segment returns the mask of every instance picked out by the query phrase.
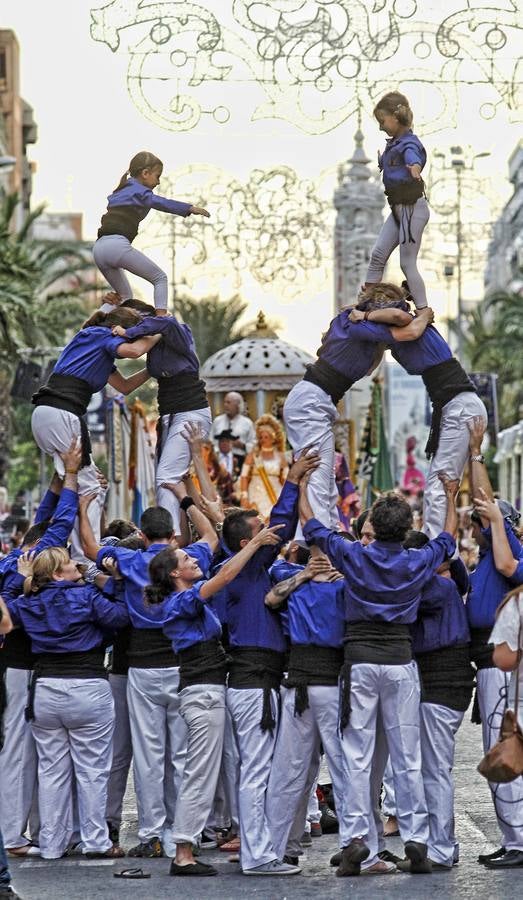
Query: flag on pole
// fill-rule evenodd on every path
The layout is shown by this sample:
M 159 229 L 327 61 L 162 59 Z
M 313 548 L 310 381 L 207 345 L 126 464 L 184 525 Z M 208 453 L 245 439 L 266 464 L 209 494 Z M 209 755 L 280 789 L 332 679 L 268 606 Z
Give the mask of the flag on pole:
M 390 457 L 384 425 L 382 389 L 379 379 L 374 378 L 371 399 L 368 410 L 358 458 L 358 468 L 357 479 L 363 503 L 367 506 L 371 505 L 375 497 L 394 488 L 390 464 Z

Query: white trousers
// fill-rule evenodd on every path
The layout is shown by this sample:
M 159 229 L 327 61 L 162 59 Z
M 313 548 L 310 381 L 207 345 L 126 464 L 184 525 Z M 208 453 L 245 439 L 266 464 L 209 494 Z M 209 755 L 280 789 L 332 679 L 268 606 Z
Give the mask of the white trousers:
M 260 725 L 263 705 L 263 689 L 251 688 L 240 689 L 228 688 L 226 700 L 232 719 L 239 754 L 240 768 L 238 804 L 241 843 L 240 858 L 242 870 L 253 868 L 277 859 L 272 843 L 266 812 L 266 794 L 271 768 L 277 730 L 278 712 L 278 701 L 276 691 L 272 691 L 271 701 L 273 714 L 276 720 L 275 732 L 262 732 Z
M 110 285 L 121 297 L 122 301 L 133 298 L 132 289 L 124 271 L 130 272 L 150 282 L 154 289 L 154 304 L 157 309 L 167 309 L 168 303 L 168 281 L 167 276 L 160 267 L 144 254 L 133 248 L 129 240 L 121 235 L 107 235 L 97 239 L 93 247 L 93 256 L 97 266 Z
M 423 529 L 430 539 L 435 538 L 443 529 L 446 515 L 447 503 L 443 486 L 437 474 L 444 471 L 451 479 L 461 479 L 470 452 L 468 422 L 477 415 L 487 422 L 487 412 L 483 402 L 474 392 L 464 392 L 457 395 L 443 407 L 438 447 L 437 451 L 431 461 L 424 493 L 423 508 Z
M 40 852 L 44 859 L 60 858 L 70 843 L 73 833 L 73 796 L 75 787 L 78 807 L 79 826 L 83 852 L 103 852 L 111 848 L 105 816 L 107 797 L 107 787 L 112 757 L 112 741 L 114 726 L 114 703 L 109 683 L 103 679 L 64 679 L 42 678 L 37 681 L 34 704 L 35 716 L 32 725 L 38 756 L 40 826 Z
M 285 854 L 296 856 L 302 853 L 300 840 L 304 830 L 311 789 L 316 787 L 322 744 L 324 750 L 332 782 L 336 811 L 340 824 L 339 839 L 342 847 L 350 840 L 346 831 L 344 810 L 350 791 L 344 775 L 343 754 L 338 729 L 338 697 L 339 691 L 337 686 L 308 686 L 309 706 L 301 715 L 295 715 L 295 688 L 282 688 L 282 706 L 280 722 L 267 791 L 266 812 L 274 850 L 280 860 Z
M 288 440 L 296 454 L 309 446 L 320 455 L 320 464 L 311 475 L 308 486 L 308 497 L 315 517 L 327 527 L 335 529 L 339 527 L 339 519 L 336 508 L 338 497 L 334 475 L 335 461 L 335 446 L 333 426 L 337 416 L 336 408 L 328 394 L 316 385 L 306 381 L 301 381 L 292 388 L 284 404 L 283 415 Z M 297 526 L 296 539 L 303 540 L 303 535 L 300 524 Z
M 351 707 L 350 720 L 342 738 L 346 778 L 351 788 L 346 818 L 348 841 L 359 836 L 366 840 L 373 827 L 373 801 L 371 785 L 372 762 L 375 748 L 379 709 L 390 754 L 396 800 L 396 812 L 400 833 L 404 842 L 411 840 L 427 844 L 429 832 L 427 811 L 422 781 L 419 718 L 419 704 L 420 690 L 417 666 L 414 661 L 403 665 L 356 664 L 351 667 Z M 385 766 L 384 760 L 380 776 Z
M 146 669 L 130 667 L 128 675 L 127 695 L 133 750 L 133 769 L 138 815 L 138 834 L 140 842 L 145 842 L 154 837 L 170 840 L 170 831 L 166 806 L 165 771 L 166 754 L 170 753 L 173 770 L 173 778 L 176 796 L 178 795 L 183 773 L 187 739 L 186 725 L 180 714 L 179 667 Z
M 464 713 L 438 704 L 420 703 L 420 727 L 423 781 L 429 818 L 428 856 L 432 860 L 442 865 L 450 867 L 459 856 L 459 847 L 456 842 L 454 827 L 454 782 L 452 774 L 455 750 L 455 736 L 463 720 Z
M 410 223 L 410 233 L 415 241 L 409 241 L 408 205 L 396 204 L 394 208 L 399 224 L 391 211 L 381 229 L 375 245 L 372 250 L 365 282 L 374 283 L 382 281 L 385 267 L 394 249 L 399 245 L 400 253 L 400 266 L 408 282 L 410 291 L 417 308 L 427 307 L 427 301 L 425 285 L 417 267 L 417 257 L 420 249 L 423 232 L 430 216 L 429 206 L 425 198 L 421 197 L 414 203 Z
M 226 708 L 223 749 L 219 777 L 212 811 L 207 824 L 211 827 L 218 828 L 229 828 L 237 835 L 239 828 L 238 804 L 239 758 L 230 712 Z
M 478 700 L 482 722 L 483 747 L 486 752 L 498 740 L 503 716 L 506 706 L 510 676 L 495 667 L 478 670 L 476 675 Z M 502 835 L 502 842 L 507 850 L 523 850 L 523 775 L 508 784 L 489 783 L 499 827 Z
M 199 684 L 184 688 L 180 694 L 180 713 L 187 727 L 187 750 L 183 775 L 176 806 L 175 819 L 172 831 L 172 839 L 174 843 L 197 843 L 200 835 L 207 822 L 213 803 L 219 772 L 223 745 L 225 718 L 225 686 L 209 684 Z
M 310 791 L 307 807 L 307 811 L 306 830 L 310 830 L 310 823 L 320 823 L 321 819 L 321 812 L 317 795 L 316 793 L 321 763 L 321 756 L 320 758 L 320 763 Z
M 112 763 L 108 785 L 108 792 L 106 814 L 106 820 L 119 829 L 121 823 L 123 801 L 127 784 L 128 775 L 132 759 L 132 743 L 127 700 L 127 675 L 109 674 L 109 681 L 114 699 L 115 715 L 115 726 L 113 744 L 113 754 Z
M 382 782 L 383 786 L 382 812 L 388 817 L 395 816 L 395 802 L 392 767 L 389 759 L 384 773 Z
M 210 409 L 207 407 L 203 409 L 174 414 L 173 416 L 166 415 L 162 416 L 162 442 L 161 451 L 156 470 L 157 503 L 170 511 L 173 518 L 175 534 L 180 534 L 180 512 L 179 503 L 171 490 L 161 487 L 164 482 L 176 484 L 180 482 L 189 469 L 191 458 L 191 451 L 188 443 L 182 435 L 185 425 L 190 422 L 198 424 L 207 438 L 209 434 L 212 422 Z
M 6 668 L 5 683 L 7 698 L 7 704 L 4 715 L 4 744 L 0 757 L 0 778 L 1 792 L 0 815 L 0 827 L 5 847 L 9 849 L 23 846 L 30 843 L 25 835 L 29 822 L 31 826 L 31 838 L 36 839 L 38 833 L 37 800 L 37 758 L 36 747 L 31 728 L 25 719 L 24 712 L 28 699 L 28 689 L 32 672 L 25 669 Z
M 78 417 L 69 412 L 45 406 L 39 406 L 33 411 L 31 425 L 34 438 L 38 447 L 52 457 L 56 472 L 63 478 L 65 467 L 60 454 L 68 450 L 73 438 L 80 438 L 80 423 Z M 78 495 L 96 493 L 96 498 L 88 506 L 88 516 L 96 542 L 100 542 L 100 522 L 105 499 L 105 492 L 98 480 L 99 471 L 92 460 L 90 465 L 78 470 Z M 71 555 L 74 560 L 81 562 L 88 562 L 83 552 L 79 536 L 79 526 L 77 517 L 71 536 Z

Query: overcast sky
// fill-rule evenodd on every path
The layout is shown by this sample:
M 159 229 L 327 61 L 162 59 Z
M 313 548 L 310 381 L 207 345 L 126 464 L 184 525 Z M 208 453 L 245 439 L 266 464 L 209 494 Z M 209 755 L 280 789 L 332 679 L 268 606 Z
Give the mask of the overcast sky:
M 39 134 L 37 144 L 29 148 L 29 156 L 36 162 L 33 202 L 46 201 L 51 211 L 83 211 L 85 237 L 94 237 L 106 198 L 136 151 L 147 147 L 164 160 L 166 175 L 188 164 L 210 164 L 245 182 L 253 168 L 266 169 L 279 163 L 293 167 L 301 178 L 317 180 L 325 170 L 331 171 L 351 154 L 357 119 L 353 116 L 328 134 L 306 134 L 290 122 L 267 118 L 252 122 L 251 113 L 267 99 L 248 71 L 237 68 L 234 81 L 200 87 L 193 92 L 204 108 L 226 107 L 232 112 L 228 123 L 221 125 L 207 112 L 197 127 L 183 134 L 168 130 L 144 115 L 133 102 L 126 83 L 130 49 L 145 37 L 149 26 L 121 31 L 121 47 L 113 53 L 105 43 L 93 40 L 90 33 L 90 10 L 99 5 L 93 0 L 2 0 L 0 26 L 14 29 L 21 48 L 21 93 L 33 108 Z M 490 85 L 466 87 L 459 95 L 457 123 L 431 134 L 427 122 L 441 111 L 430 86 L 418 91 L 418 107 L 412 99 L 420 134 L 431 155 L 435 149 L 446 150 L 451 144 L 471 144 L 475 153 L 490 152 L 489 158 L 476 161 L 479 174 L 495 176 L 492 190 L 502 197 L 507 196 L 507 160 L 519 137 L 522 125 L 512 121 L 504 103 L 498 105 L 495 118 L 489 121 L 479 116 L 479 105 L 498 101 Z M 332 288 L 328 272 L 320 284 L 312 278 L 313 292 L 283 299 L 279 288 L 262 288 L 252 277 L 243 276 L 243 290 L 253 316 L 261 308 L 282 323 L 281 336 L 313 351 L 332 312 Z M 365 108 L 362 121 L 367 151 L 373 160 L 384 141 L 371 117 L 372 108 Z M 202 0 L 201 6 L 225 18 L 231 34 L 247 34 L 230 18 L 231 5 L 221 0 Z M 450 1 L 443 3 L 418 2 L 425 20 L 439 21 L 443 9 L 451 13 L 464 5 Z M 149 78 L 144 95 L 149 103 L 163 105 L 167 83 Z M 219 289 L 225 298 L 234 285 L 226 278 L 207 274 L 199 289 Z M 395 70 L 399 59 L 403 66 L 411 65 L 412 44 L 405 43 L 405 51 L 389 60 L 391 88 L 395 86 Z M 435 304 L 442 313 L 448 300 L 446 292 L 433 283 L 429 285 Z M 396 0 L 395 9 L 403 14 L 406 28 L 413 30 L 413 19 L 406 18 L 414 0 Z M 120 20 L 135 13 L 139 2 L 120 0 Z M 179 8 L 179 4 L 163 2 L 165 10 Z M 482 291 L 480 282 L 470 288 L 475 293 Z M 143 285 L 142 295 L 148 297 L 148 285 Z M 273 9 L 286 6 L 274 0 Z M 393 3 L 386 0 L 384 14 Z M 154 66 L 143 71 L 154 75 Z M 314 0 L 302 5 L 311 9 Z M 419 55 L 416 68 L 424 63 Z M 451 99 L 453 87 L 446 88 Z

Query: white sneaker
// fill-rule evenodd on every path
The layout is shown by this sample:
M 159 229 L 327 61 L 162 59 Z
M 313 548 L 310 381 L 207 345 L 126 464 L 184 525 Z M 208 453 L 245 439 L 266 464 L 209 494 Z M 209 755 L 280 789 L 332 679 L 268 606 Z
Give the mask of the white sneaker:
M 301 869 L 300 867 L 281 862 L 278 860 L 274 860 L 270 862 L 250 869 L 244 869 L 242 874 L 246 875 L 273 876 L 294 875 L 301 873 Z

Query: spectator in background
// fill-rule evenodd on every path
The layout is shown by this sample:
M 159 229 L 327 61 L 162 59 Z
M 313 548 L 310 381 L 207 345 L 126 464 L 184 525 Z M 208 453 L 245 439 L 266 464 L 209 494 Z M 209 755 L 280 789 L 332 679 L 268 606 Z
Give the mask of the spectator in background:
M 242 395 L 236 392 L 230 392 L 225 395 L 223 403 L 224 412 L 213 421 L 210 435 L 216 450 L 218 450 L 217 435 L 225 430 L 230 430 L 234 436 L 233 441 L 233 452 L 238 462 L 240 469 L 246 455 L 252 451 L 255 440 L 255 432 L 252 420 L 244 414 L 245 406 Z
M 218 449 L 215 454 L 217 462 L 230 476 L 234 482 L 239 476 L 240 472 L 240 467 L 238 463 L 238 456 L 235 456 L 233 449 L 234 435 L 230 429 L 226 429 L 216 435 L 216 440 L 218 445 Z

